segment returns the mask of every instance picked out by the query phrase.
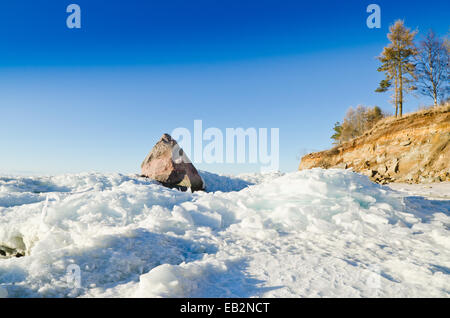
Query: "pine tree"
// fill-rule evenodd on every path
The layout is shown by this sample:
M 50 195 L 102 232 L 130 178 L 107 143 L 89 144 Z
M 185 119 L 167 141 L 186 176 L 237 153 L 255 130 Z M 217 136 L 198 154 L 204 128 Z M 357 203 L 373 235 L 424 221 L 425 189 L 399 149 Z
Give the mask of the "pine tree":
M 380 93 L 388 91 L 392 87 L 392 82 L 394 79 L 394 86 L 393 90 L 394 90 L 393 102 L 395 109 L 395 115 L 397 118 L 398 112 L 398 77 L 397 68 L 394 62 L 395 58 L 394 49 L 390 47 L 385 47 L 379 59 L 383 63 L 378 69 L 379 72 L 385 72 L 386 78 L 381 81 L 378 88 L 374 91 Z
M 333 129 L 335 132 L 331 137 L 331 139 L 335 140 L 333 142 L 333 144 L 337 145 L 341 143 L 342 126 L 340 123 L 341 122 L 336 122 L 334 127 L 333 128 Z
M 375 92 L 386 92 L 392 85 L 392 81 L 394 81 L 394 96 L 395 114 L 401 117 L 403 112 L 404 94 L 409 91 L 417 89 L 413 84 L 416 79 L 415 70 L 415 66 L 412 62 L 412 58 L 418 53 L 413 43 L 414 38 L 417 32 L 405 27 L 403 20 L 397 20 L 394 24 L 390 26 L 388 37 L 391 43 L 386 47 L 378 58 L 382 64 L 377 70 L 385 73 L 386 77 L 380 84 Z

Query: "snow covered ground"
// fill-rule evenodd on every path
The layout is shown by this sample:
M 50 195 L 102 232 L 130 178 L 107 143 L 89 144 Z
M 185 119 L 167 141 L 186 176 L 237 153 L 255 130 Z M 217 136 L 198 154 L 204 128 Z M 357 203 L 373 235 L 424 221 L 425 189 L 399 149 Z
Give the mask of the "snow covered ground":
M 420 184 L 415 184 L 395 183 L 389 184 L 389 188 L 399 191 L 404 192 L 409 195 L 414 196 L 420 196 L 428 198 L 426 199 L 445 200 L 450 200 L 450 182 L 442 182 L 438 183 Z
M 428 201 L 416 190 L 405 187 L 397 190 L 371 183 L 368 178 L 349 171 L 314 169 L 286 174 L 244 175 L 234 178 L 202 172 L 210 192 L 185 193 L 165 188 L 154 182 L 135 176 L 89 173 L 48 177 L 0 177 L 0 297 L 419 297 L 450 297 L 450 201 L 439 195 Z M 450 190 L 447 184 L 443 193 L 448 195 Z M 26 255 L 20 258 L 14 257 L 17 253 Z

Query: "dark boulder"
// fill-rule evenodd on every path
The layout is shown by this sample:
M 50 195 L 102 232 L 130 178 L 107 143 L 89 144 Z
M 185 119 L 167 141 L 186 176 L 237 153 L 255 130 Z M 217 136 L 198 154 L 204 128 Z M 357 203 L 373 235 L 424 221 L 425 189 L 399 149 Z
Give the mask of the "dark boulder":
M 205 186 L 203 181 L 198 172 L 184 152 L 170 135 L 164 134 L 144 160 L 141 166 L 142 176 L 150 178 L 158 181 L 166 187 L 175 188 L 185 191 L 189 188 L 193 191 L 204 190 Z

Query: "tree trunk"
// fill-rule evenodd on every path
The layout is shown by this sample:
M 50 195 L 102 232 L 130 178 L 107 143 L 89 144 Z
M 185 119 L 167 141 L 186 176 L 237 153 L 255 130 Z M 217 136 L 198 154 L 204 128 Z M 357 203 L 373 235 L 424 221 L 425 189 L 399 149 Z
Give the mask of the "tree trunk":
M 433 81 L 433 94 L 434 102 L 434 106 L 438 106 L 437 95 L 437 90 L 436 85 Z
M 429 59 L 428 62 L 430 66 L 430 71 L 429 73 L 430 81 L 432 85 L 432 91 L 434 102 L 434 106 L 437 106 L 437 89 L 436 84 L 434 78 L 433 59 L 432 61 L 433 51 L 431 45 L 428 50 L 428 55 Z
M 395 80 L 395 87 L 394 94 L 395 110 L 395 117 L 399 116 L 398 115 L 398 78 L 396 73 Z
M 399 77 L 398 75 L 399 81 L 399 117 L 402 117 L 403 103 L 403 84 L 402 69 L 400 65 L 399 67 Z

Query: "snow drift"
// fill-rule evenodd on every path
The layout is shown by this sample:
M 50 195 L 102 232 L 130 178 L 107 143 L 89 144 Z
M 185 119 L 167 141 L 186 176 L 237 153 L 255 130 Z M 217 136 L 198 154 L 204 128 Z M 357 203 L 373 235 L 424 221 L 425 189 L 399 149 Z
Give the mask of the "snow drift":
M 448 296 L 450 292 L 450 201 L 431 201 L 418 197 L 411 197 L 370 182 L 368 178 L 349 171 L 312 169 L 288 174 L 244 175 L 234 178 L 201 172 L 210 192 L 181 192 L 163 187 L 148 179 L 117 174 L 88 173 L 47 177 L 0 177 L 0 250 L 4 251 L 0 257 L 0 297 L 325 297 L 385 297 Z M 78 284 L 74 284 L 73 272 L 67 269 L 78 268 Z M 20 252 L 26 256 L 18 258 L 13 255 Z

